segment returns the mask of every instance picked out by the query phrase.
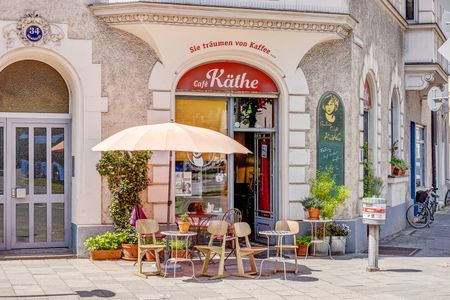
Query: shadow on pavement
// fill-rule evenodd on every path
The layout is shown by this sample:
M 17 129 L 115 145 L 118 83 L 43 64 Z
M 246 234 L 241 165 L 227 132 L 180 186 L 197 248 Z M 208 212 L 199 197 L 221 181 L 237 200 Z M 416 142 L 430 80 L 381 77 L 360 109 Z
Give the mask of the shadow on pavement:
M 384 272 L 390 272 L 407 273 L 413 273 L 422 272 L 422 270 L 416 269 L 387 269 L 385 270 L 381 270 Z
M 27 298 L 48 297 L 55 297 L 74 296 L 78 296 L 81 298 L 89 297 L 102 298 L 110 298 L 115 296 L 117 295 L 113 292 L 108 290 L 96 289 L 97 290 L 87 291 L 77 291 L 74 293 L 49 294 L 33 295 L 24 295 L 4 296 L 0 296 L 0 298 L 6 298 L 10 299 L 15 298 L 20 298 L 22 299 Z

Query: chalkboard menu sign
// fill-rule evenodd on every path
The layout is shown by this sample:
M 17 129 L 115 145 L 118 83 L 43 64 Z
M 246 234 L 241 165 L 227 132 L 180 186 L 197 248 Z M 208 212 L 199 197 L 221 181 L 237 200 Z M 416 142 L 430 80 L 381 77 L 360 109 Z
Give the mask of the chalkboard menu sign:
M 332 167 L 334 178 L 338 185 L 344 185 L 344 145 L 345 139 L 344 116 L 344 107 L 341 99 L 335 92 L 327 92 L 322 97 L 318 104 L 317 115 L 317 170 L 323 170 L 328 167 Z

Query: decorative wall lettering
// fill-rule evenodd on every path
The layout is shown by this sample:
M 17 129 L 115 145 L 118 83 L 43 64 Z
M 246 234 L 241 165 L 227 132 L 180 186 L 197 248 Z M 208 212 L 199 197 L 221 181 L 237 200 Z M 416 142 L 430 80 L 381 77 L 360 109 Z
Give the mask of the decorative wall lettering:
M 322 170 L 330 166 L 332 167 L 335 180 L 340 185 L 344 184 L 344 157 L 345 131 L 344 107 L 341 99 L 335 92 L 327 92 L 322 97 L 318 104 L 317 115 L 317 169 Z

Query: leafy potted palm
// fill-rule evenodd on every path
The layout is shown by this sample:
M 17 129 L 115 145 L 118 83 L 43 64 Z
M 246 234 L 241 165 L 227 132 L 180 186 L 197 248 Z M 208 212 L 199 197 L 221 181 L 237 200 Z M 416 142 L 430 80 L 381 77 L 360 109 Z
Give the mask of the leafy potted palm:
M 176 239 L 178 240 L 171 240 L 169 243 L 169 248 L 171 251 L 171 257 L 174 258 L 189 258 L 191 257 L 189 249 L 187 252 L 186 250 L 188 247 L 188 241 L 184 240 L 180 240 Z
M 323 205 L 322 206 L 321 213 L 322 217 L 332 219 L 337 208 L 343 206 L 343 202 L 347 199 L 350 194 L 351 190 L 343 185 L 338 185 L 335 180 L 333 176 L 333 171 L 332 167 L 328 167 L 321 171 L 318 171 L 316 177 L 310 181 L 310 195 Z
M 119 249 L 121 243 L 125 241 L 126 237 L 126 233 L 122 232 L 116 232 L 108 231 L 93 237 L 89 237 L 84 244 L 90 252 L 90 258 L 93 260 L 104 260 L 119 259 L 121 258 L 122 250 Z
M 309 218 L 310 219 L 314 220 L 318 220 L 320 216 L 320 210 L 321 210 L 323 206 L 322 202 L 318 199 L 314 197 L 310 196 L 308 196 L 301 201 L 302 204 L 304 209 L 308 212 Z
M 301 236 L 296 239 L 296 245 L 298 246 L 297 251 L 297 256 L 306 256 L 307 250 L 307 246 L 311 241 L 311 237 L 309 236 Z
M 346 242 L 347 237 L 349 236 L 351 231 L 348 225 L 344 224 L 339 224 L 335 222 L 332 222 L 327 224 L 327 228 L 326 229 L 327 233 L 330 237 L 330 239 L 331 243 L 330 243 L 332 254 L 345 254 Z
M 190 224 L 188 215 L 185 213 L 181 215 L 179 220 L 178 223 L 179 232 L 182 233 L 187 233 L 189 230 Z

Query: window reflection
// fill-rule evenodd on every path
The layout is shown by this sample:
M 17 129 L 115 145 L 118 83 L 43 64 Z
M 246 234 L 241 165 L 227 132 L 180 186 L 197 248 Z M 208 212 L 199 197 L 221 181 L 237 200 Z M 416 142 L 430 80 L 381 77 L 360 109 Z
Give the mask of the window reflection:
M 214 204 L 214 210 L 220 210 L 225 211 L 228 207 L 228 189 L 227 182 L 228 178 L 227 161 L 227 156 L 223 154 L 176 152 L 175 175 L 175 183 L 176 213 L 191 211 L 206 211 L 209 202 L 211 208 Z M 227 100 L 203 100 L 177 99 L 176 104 L 176 122 L 184 124 L 207 128 L 227 134 Z

